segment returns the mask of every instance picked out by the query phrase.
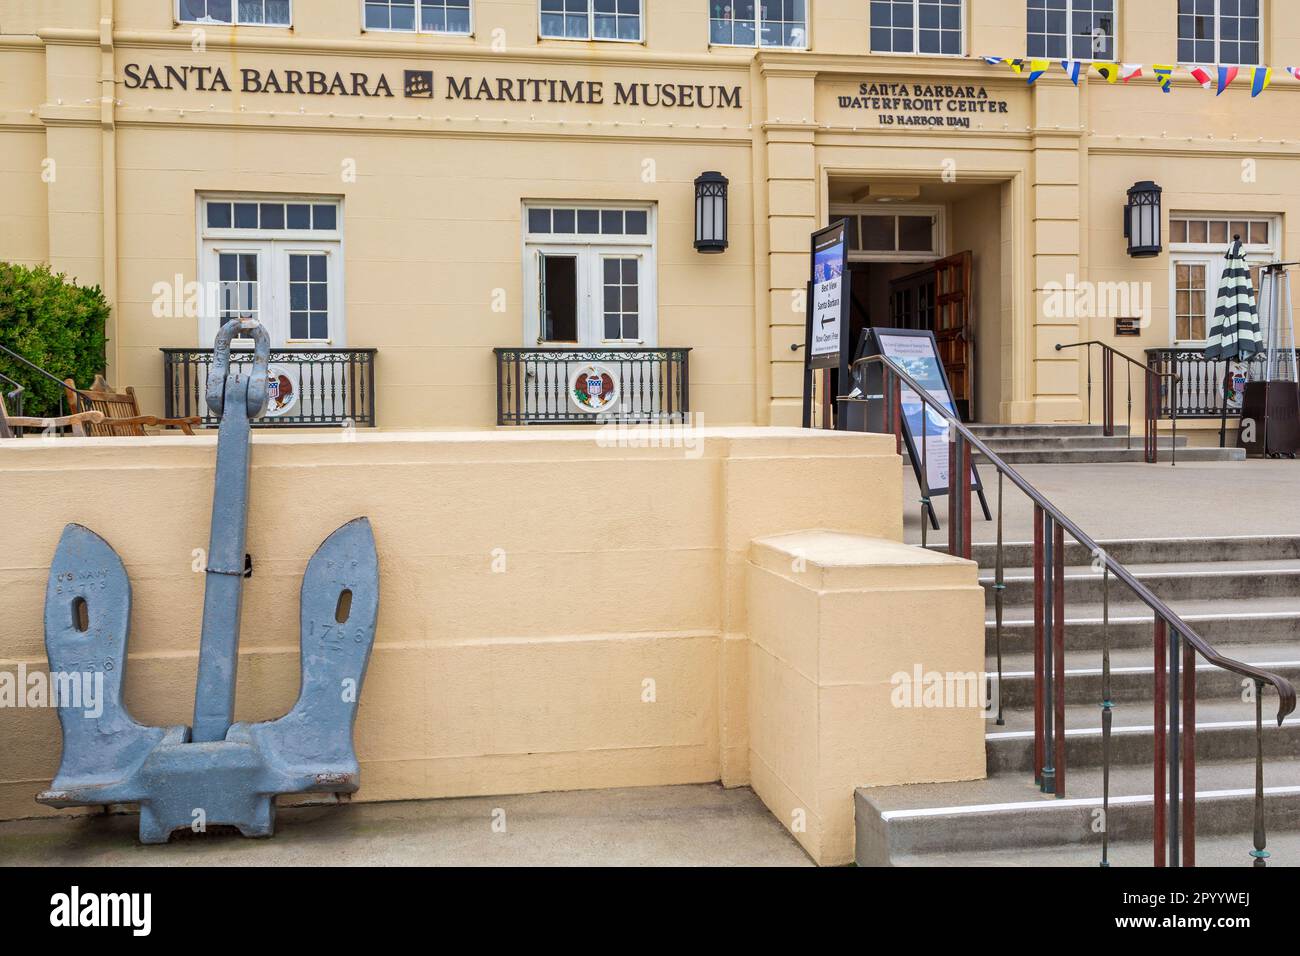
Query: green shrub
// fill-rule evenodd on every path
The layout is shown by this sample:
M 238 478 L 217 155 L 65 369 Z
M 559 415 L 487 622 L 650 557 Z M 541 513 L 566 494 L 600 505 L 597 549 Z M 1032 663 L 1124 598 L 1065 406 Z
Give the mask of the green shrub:
M 82 287 L 65 280 L 65 275 L 52 273 L 47 265 L 34 268 L 0 262 L 0 343 L 60 379 L 72 377 L 79 385 L 89 385 L 96 374 L 105 371 L 105 328 L 110 309 L 100 287 Z M 0 371 L 24 386 L 24 413 L 33 416 L 50 416 L 59 414 L 61 388 L 0 351 Z

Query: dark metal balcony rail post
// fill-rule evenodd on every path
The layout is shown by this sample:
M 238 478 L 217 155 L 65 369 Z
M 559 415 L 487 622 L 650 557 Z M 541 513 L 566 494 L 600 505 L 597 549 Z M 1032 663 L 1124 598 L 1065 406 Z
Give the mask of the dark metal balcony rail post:
M 958 430 L 949 429 L 949 554 L 968 559 L 971 555 L 971 516 L 972 494 L 970 446 Z
M 377 348 L 287 348 L 272 351 L 270 357 L 272 375 L 278 366 L 291 370 L 297 381 L 286 381 L 294 399 L 279 415 L 270 407 L 267 414 L 252 423 L 253 427 L 372 427 L 376 425 L 375 361 Z M 216 427 L 220 421 L 206 405 L 202 395 L 213 359 L 213 349 L 163 348 L 164 362 L 164 404 L 166 417 L 200 416 L 205 426 Z M 252 365 L 252 351 L 235 348 L 230 355 L 232 364 L 238 366 Z
M 1107 411 L 1103 432 L 1107 436 L 1113 435 L 1113 358 L 1118 357 L 1141 370 L 1145 377 L 1146 406 L 1144 424 L 1144 454 L 1146 463 L 1156 463 L 1158 459 L 1158 424 L 1162 390 L 1166 381 L 1172 382 L 1175 389 L 1179 380 L 1177 373 L 1163 372 L 1141 363 L 1099 339 L 1074 343 L 1060 343 L 1055 346 L 1056 351 L 1078 348 L 1083 348 L 1088 356 L 1089 382 L 1091 378 L 1091 351 L 1094 346 L 1101 350 L 1103 358 L 1103 379 L 1106 396 L 1103 400 L 1103 406 Z M 1175 449 L 1177 444 L 1177 424 L 1175 416 L 1173 431 L 1173 445 Z M 1129 400 L 1130 405 L 1129 430 L 1131 437 L 1131 378 Z M 1176 464 L 1176 449 L 1171 461 Z
M 1103 436 L 1108 437 L 1113 437 L 1115 432 L 1113 387 L 1114 363 L 1112 353 L 1103 350 L 1102 357 L 1103 401 Z
M 1265 865 L 1262 698 L 1265 683 L 1277 691 L 1277 725 L 1296 709 L 1296 691 L 1290 681 L 1276 673 L 1223 656 L 1139 580 L 985 444 L 944 405 L 897 364 L 883 355 L 858 359 L 854 368 L 878 362 L 911 390 L 976 452 L 1027 496 L 1034 506 L 1034 780 L 1048 793 L 1064 763 L 1063 711 L 1057 710 L 1057 697 L 1064 701 L 1064 657 L 1063 600 L 1056 581 L 1064 582 L 1064 532 L 1097 558 L 1104 576 L 1103 631 L 1103 737 L 1104 813 L 1109 807 L 1111 697 L 1109 643 L 1109 580 L 1112 575 L 1154 614 L 1154 792 L 1153 849 L 1157 865 L 1164 865 L 1171 854 L 1177 864 L 1180 853 L 1169 841 L 1180 840 L 1181 856 L 1188 866 L 1195 862 L 1195 662 L 1198 655 L 1210 665 L 1254 682 L 1256 694 L 1256 785 L 1254 859 L 1257 866 Z M 1181 762 L 1182 816 L 1171 831 L 1167 793 L 1179 786 L 1175 770 Z M 1182 694 L 1182 727 L 1170 722 L 1167 694 Z M 1172 731 L 1181 760 L 1171 764 L 1167 743 Z M 1168 639 L 1171 629 L 1176 637 L 1172 650 Z M 1108 837 L 1102 861 L 1108 864 Z M 1170 661 L 1171 652 L 1183 659 Z
M 1168 640 L 1168 659 L 1167 664 L 1169 675 L 1168 749 L 1169 837 L 1168 856 L 1169 866 L 1180 867 L 1181 852 L 1181 790 L 1179 772 L 1181 758 L 1180 669 L 1181 656 L 1180 637 L 1177 628 L 1169 629 Z

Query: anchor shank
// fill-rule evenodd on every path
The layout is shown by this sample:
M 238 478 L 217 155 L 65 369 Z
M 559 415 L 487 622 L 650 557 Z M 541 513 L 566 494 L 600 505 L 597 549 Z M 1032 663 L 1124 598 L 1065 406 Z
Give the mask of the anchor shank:
M 243 577 L 250 468 L 250 425 L 246 401 L 250 377 L 234 372 L 227 377 L 224 406 L 219 430 L 215 480 L 192 737 L 197 742 L 224 740 L 233 718 L 243 586 Z

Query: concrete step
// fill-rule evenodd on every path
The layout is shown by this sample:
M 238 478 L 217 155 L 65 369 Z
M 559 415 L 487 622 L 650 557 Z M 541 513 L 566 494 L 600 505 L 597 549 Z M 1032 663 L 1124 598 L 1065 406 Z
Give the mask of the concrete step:
M 1111 653 L 1111 700 L 1139 705 L 1153 700 L 1154 665 L 1152 649 L 1148 647 L 1116 650 Z M 1100 650 L 1091 649 L 1083 652 L 1067 653 L 1065 683 L 1067 705 L 1100 706 L 1103 682 Z M 1033 711 L 1033 654 L 1004 655 L 999 699 L 1004 711 Z M 1264 645 L 1250 644 L 1234 648 L 1225 654 L 1233 659 L 1274 672 L 1300 685 L 1300 645 Z M 1209 663 L 1197 665 L 1197 700 L 1202 704 L 1212 700 L 1241 700 L 1244 678 Z M 996 674 L 996 661 L 991 659 L 987 665 L 990 674 Z
M 1253 753 L 1256 745 L 1254 703 L 1198 700 L 1196 747 L 1198 761 L 1237 759 Z M 990 720 L 986 740 L 988 773 L 1030 773 L 1033 769 L 1033 714 L 1027 709 L 1006 712 L 1006 726 L 998 726 Z M 1153 710 L 1150 700 L 1128 702 L 1120 700 L 1113 712 L 1113 725 L 1110 744 L 1112 765 L 1151 765 L 1153 758 Z M 1102 744 L 1099 706 L 1074 704 L 1065 708 L 1067 770 L 1076 770 L 1101 766 Z M 1293 714 L 1280 728 L 1270 715 L 1276 713 L 1276 696 L 1266 689 L 1264 702 L 1265 718 L 1263 741 L 1265 758 L 1290 758 L 1300 754 L 1300 722 Z
M 1143 442 L 1141 436 L 1130 437 L 1126 436 L 1058 436 L 1014 435 L 1016 436 L 980 438 L 993 452 L 1001 455 L 1005 452 L 1087 449 L 1143 449 Z M 1158 446 L 1162 451 L 1175 447 L 1182 449 L 1188 446 L 1187 435 L 1180 435 L 1175 439 L 1162 435 L 1158 441 Z
M 1166 603 L 1203 638 L 1230 656 L 1235 656 L 1242 645 L 1254 643 L 1300 645 L 1300 599 L 1293 597 L 1204 599 L 1176 599 Z M 1127 602 L 1111 604 L 1108 629 L 1102 622 L 1102 608 L 1099 602 L 1070 603 L 1067 599 L 1065 645 L 1069 656 L 1080 650 L 1100 648 L 1108 630 L 1111 649 L 1152 647 L 1154 617 L 1148 607 Z M 1034 631 L 1032 607 L 1008 607 L 1004 611 L 1002 645 L 1003 655 L 1032 654 Z M 995 614 L 991 607 L 986 612 L 986 654 L 996 654 Z
M 1067 449 L 1045 450 L 1014 450 L 1003 453 L 993 450 L 1007 464 L 1060 464 L 1141 462 L 1145 460 L 1145 452 L 1139 443 L 1133 449 L 1096 447 L 1087 444 L 1079 447 L 1071 446 Z M 1177 449 L 1177 461 L 1189 463 L 1198 462 L 1245 461 L 1246 455 L 1245 450 L 1239 448 L 1190 447 Z M 1171 451 L 1166 447 L 1160 446 L 1159 462 L 1168 465 L 1171 460 Z M 973 456 L 974 463 L 988 465 L 988 460 L 980 453 Z
M 1039 425 L 991 424 L 970 424 L 969 429 L 982 440 L 1013 437 L 1078 437 L 1082 438 L 1103 436 L 1103 426 L 1099 424 L 1043 424 Z M 1129 434 L 1127 426 L 1116 425 L 1115 435 L 1122 437 Z
M 1159 538 L 1139 540 L 1129 539 L 1099 541 L 1097 545 L 1116 560 L 1127 565 L 1184 562 L 1300 559 L 1300 535 L 1249 535 L 1206 538 Z M 1030 567 L 1033 562 L 1033 542 L 1010 542 L 1003 545 L 1003 567 Z M 1088 566 L 1092 561 L 1092 553 L 1076 542 L 1067 539 L 1065 563 L 1069 566 Z M 972 558 L 983 568 L 992 569 L 996 562 L 997 547 L 995 543 L 977 543 L 972 546 Z M 931 546 L 933 550 L 947 552 L 945 543 Z
M 895 867 L 1083 867 L 1098 868 L 1100 858 L 1100 841 L 1089 844 L 975 851 L 957 853 L 899 854 L 889 864 Z M 1230 835 L 1198 838 L 1196 842 L 1196 865 L 1201 868 L 1214 867 L 1248 867 L 1255 861 L 1249 854 L 1253 847 L 1249 832 Z M 1269 869 L 1300 865 L 1300 829 L 1280 831 L 1270 830 L 1267 835 L 1268 861 Z M 1134 840 L 1112 841 L 1108 854 L 1109 865 L 1113 867 L 1152 867 L 1153 849 L 1150 840 Z
M 1165 601 L 1188 598 L 1202 600 L 1300 596 L 1300 561 L 1285 559 L 1272 561 L 1170 562 L 1150 565 L 1136 564 L 1126 566 L 1137 580 L 1159 598 Z M 1101 603 L 1104 589 L 1103 575 L 1089 567 L 1065 567 L 1065 605 L 1068 617 L 1072 603 Z M 1003 607 L 1032 609 L 1034 598 L 1033 568 L 1008 569 L 1004 575 Z M 1131 591 L 1111 577 L 1109 591 L 1112 604 L 1136 603 Z M 994 575 L 986 570 L 979 577 L 986 590 L 986 605 L 991 608 L 995 602 Z
M 909 858 L 924 855 L 973 854 L 1011 856 L 1034 849 L 1091 849 L 1095 866 L 1100 854 L 1102 780 L 1098 771 L 1080 771 L 1067 778 L 1070 791 L 1063 799 L 1042 793 L 1027 776 L 996 775 L 981 781 L 857 790 L 855 797 L 858 865 L 896 865 Z M 1254 806 L 1254 763 L 1248 759 L 1200 763 L 1197 768 L 1196 830 L 1199 839 L 1235 837 L 1242 862 L 1249 862 Z M 1105 823 L 1113 846 L 1144 848 L 1149 862 L 1152 857 L 1153 769 L 1149 766 L 1111 768 L 1110 804 Z M 1300 761 L 1278 760 L 1266 767 L 1265 815 L 1271 843 L 1278 833 L 1300 830 Z

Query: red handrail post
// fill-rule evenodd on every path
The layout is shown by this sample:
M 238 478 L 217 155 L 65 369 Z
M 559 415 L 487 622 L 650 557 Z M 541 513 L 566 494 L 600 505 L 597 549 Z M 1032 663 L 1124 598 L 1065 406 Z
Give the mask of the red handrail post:
M 1154 633 L 1154 759 L 1153 826 L 1154 862 L 1155 867 L 1164 867 L 1166 863 L 1166 794 L 1165 773 L 1166 751 L 1166 728 L 1167 650 L 1167 626 L 1164 619 L 1156 617 Z
M 960 465 L 960 438 L 956 430 L 949 426 L 948 455 L 948 553 L 953 556 L 959 556 L 960 528 L 961 520 L 959 511 Z
M 1041 785 L 1045 753 L 1044 718 L 1045 691 L 1044 654 L 1044 544 L 1043 540 L 1044 512 L 1040 505 L 1035 504 L 1033 525 L 1034 531 L 1033 555 L 1034 593 L 1034 776 L 1035 784 Z
M 901 455 L 903 450 L 902 408 L 901 403 L 901 380 L 895 375 L 890 374 L 891 384 L 892 425 L 896 441 L 896 454 Z
M 1183 804 L 1182 841 L 1184 866 L 1195 867 L 1195 830 L 1196 777 L 1195 762 L 1196 686 L 1196 653 L 1191 641 L 1183 639 L 1183 761 L 1182 770 Z
M 1054 688 L 1055 732 L 1055 793 L 1058 798 L 1065 797 L 1066 759 L 1065 709 L 1066 698 L 1065 683 L 1065 646 L 1064 641 L 1065 625 L 1064 530 L 1060 522 L 1054 522 L 1053 560 L 1054 566 L 1053 583 L 1054 587 L 1053 614 L 1053 662 L 1055 674 Z

